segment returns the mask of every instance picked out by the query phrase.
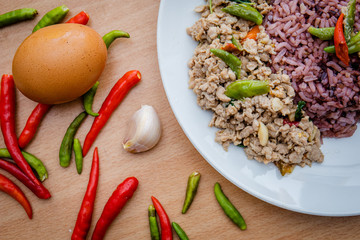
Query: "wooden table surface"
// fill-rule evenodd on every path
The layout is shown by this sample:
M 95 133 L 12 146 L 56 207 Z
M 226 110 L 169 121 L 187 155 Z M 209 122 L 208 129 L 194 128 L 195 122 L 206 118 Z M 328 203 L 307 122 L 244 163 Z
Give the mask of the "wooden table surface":
M 83 174 L 77 175 L 74 162 L 66 169 L 59 166 L 58 153 L 62 138 L 69 124 L 82 109 L 80 100 L 53 107 L 44 119 L 36 136 L 26 150 L 41 158 L 48 169 L 49 177 L 44 183 L 53 196 L 48 200 L 40 200 L 16 179 L 0 169 L 0 173 L 7 176 L 20 186 L 30 201 L 33 209 L 33 219 L 29 220 L 21 206 L 8 195 L 0 193 L 0 240 L 33 239 L 69 239 L 86 189 L 91 165 L 91 157 L 94 146 L 98 146 L 100 158 L 100 175 L 90 236 L 107 200 L 119 183 L 129 176 L 136 176 L 139 181 L 139 188 L 108 230 L 105 239 L 150 239 L 147 212 L 151 195 L 155 196 L 161 201 L 171 220 L 180 224 L 187 233 L 190 239 L 360 239 L 360 216 L 350 217 L 328 217 L 312 216 L 293 212 L 270 205 L 250 195 L 233 185 L 212 168 L 195 149 L 186 137 L 176 120 L 169 105 L 162 84 L 157 60 L 156 41 L 156 31 L 159 0 L 132 0 L 80 1 L 13 0 L 0 2 L 1 12 L 27 7 L 36 8 L 40 13 L 35 20 L 21 23 L 0 29 L 0 73 L 11 73 L 11 62 L 17 47 L 31 32 L 33 27 L 44 13 L 62 4 L 66 4 L 71 9 L 66 19 L 83 10 L 87 11 L 91 17 L 88 24 L 102 35 L 114 29 L 120 29 L 130 33 L 131 38 L 116 40 L 110 48 L 106 67 L 100 79 L 100 84 L 94 103 L 94 109 L 98 109 L 114 83 L 128 70 L 137 69 L 141 71 L 143 78 L 141 83 L 133 89 L 114 113 L 98 137 L 89 154 L 85 157 Z M 125 134 L 128 119 L 143 104 L 153 105 L 158 113 L 162 123 L 163 134 L 159 143 L 153 150 L 140 154 L 130 154 L 122 149 L 122 141 Z M 213 184 L 219 182 L 225 192 L 247 221 L 248 227 L 247 231 L 241 231 L 224 215 L 213 194 Z M 188 175 L 195 170 L 201 171 L 202 177 L 197 195 L 187 214 L 182 215 L 181 211 Z M 19 134 L 33 108 L 36 104 L 17 91 L 17 114 L 16 118 L 17 132 Z M 88 117 L 79 130 L 77 136 L 82 142 L 92 123 L 92 118 Z M 6 146 L 0 136 L 0 147 Z

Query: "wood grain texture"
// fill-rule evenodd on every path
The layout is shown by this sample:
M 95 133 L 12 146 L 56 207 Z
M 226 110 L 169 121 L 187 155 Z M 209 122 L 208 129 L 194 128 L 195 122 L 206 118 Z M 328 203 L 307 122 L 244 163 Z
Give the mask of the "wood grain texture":
M 89 154 L 85 157 L 83 174 L 77 175 L 74 162 L 66 170 L 59 166 L 58 153 L 62 138 L 69 124 L 82 109 L 80 100 L 53 107 L 47 115 L 34 139 L 26 149 L 43 160 L 49 172 L 49 177 L 44 184 L 52 194 L 51 200 L 40 200 L 18 181 L 2 170 L 0 172 L 8 176 L 19 185 L 31 202 L 34 214 L 33 220 L 29 220 L 21 206 L 7 195 L 0 193 L 0 240 L 35 239 L 70 239 L 87 184 L 91 165 L 91 158 L 94 147 L 98 145 L 100 160 L 100 176 L 90 236 L 107 200 L 119 183 L 129 176 L 136 176 L 139 181 L 139 188 L 108 230 L 105 239 L 150 239 L 147 214 L 147 209 L 153 195 L 161 201 L 171 220 L 179 223 L 191 239 L 360 239 L 360 217 L 337 218 L 312 216 L 292 212 L 273 206 L 253 197 L 230 183 L 212 168 L 199 154 L 184 135 L 172 112 L 163 89 L 157 61 L 156 42 L 156 29 L 159 0 L 135 0 L 77 1 L 13 0 L 0 2 L 1 13 L 19 8 L 30 7 L 38 9 L 40 14 L 33 20 L 0 29 L 0 74 L 11 73 L 11 62 L 17 47 L 31 32 L 33 27 L 43 14 L 61 4 L 66 4 L 70 9 L 67 19 L 83 10 L 89 13 L 90 17 L 89 25 L 102 35 L 114 29 L 120 29 L 130 33 L 131 38 L 116 40 L 110 48 L 106 67 L 100 79 L 100 84 L 94 103 L 94 110 L 98 109 L 113 85 L 127 70 L 136 69 L 141 71 L 143 78 L 141 83 L 132 90 L 115 112 L 98 137 Z M 135 155 L 125 152 L 122 148 L 121 143 L 126 131 L 126 122 L 135 111 L 140 108 L 141 104 L 147 104 L 155 107 L 162 122 L 163 134 L 159 144 L 153 149 L 145 153 Z M 224 215 L 213 194 L 213 184 L 218 181 L 226 194 L 246 219 L 248 227 L 247 231 L 241 231 Z M 201 171 L 202 175 L 198 194 L 188 212 L 183 216 L 181 212 L 188 175 L 195 170 Z M 19 134 L 32 110 L 36 104 L 17 92 L 17 130 Z M 93 119 L 88 116 L 76 135 L 82 143 Z M 3 139 L 0 135 L 0 147 L 4 147 Z

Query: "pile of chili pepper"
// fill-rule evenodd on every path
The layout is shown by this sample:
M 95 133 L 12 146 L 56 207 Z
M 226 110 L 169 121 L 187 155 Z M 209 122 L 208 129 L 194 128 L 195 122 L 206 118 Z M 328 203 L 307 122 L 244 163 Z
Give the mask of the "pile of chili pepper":
M 171 223 L 169 218 L 165 210 L 161 204 L 156 198 L 152 196 L 151 198 L 154 205 L 150 205 L 148 209 L 149 220 L 150 234 L 152 240 L 173 240 L 172 229 L 174 229 L 176 233 L 180 240 L 187 240 L 189 239 L 185 232 L 180 226 L 180 225 L 175 222 Z M 158 215 L 160 225 L 161 233 L 159 230 L 156 215 Z
M 51 106 L 43 104 L 38 104 L 32 112 L 18 140 L 15 131 L 15 87 L 12 75 L 3 75 L 1 81 L 0 113 L 1 123 L 1 129 L 7 149 L 0 149 L 0 157 L 14 159 L 15 165 L 0 158 L 0 168 L 1 168 L 14 176 L 33 192 L 36 196 L 42 199 L 47 199 L 51 197 L 49 192 L 35 176 L 31 168 L 34 169 L 41 181 L 44 181 L 47 177 L 47 171 L 41 160 L 30 154 L 19 149 L 26 147 L 33 137 L 43 117 L 47 113 Z M 21 189 L 1 174 L 0 189 L 10 195 L 22 205 L 31 219 L 32 217 L 32 212 L 30 204 Z M 6 26 L 21 21 L 34 18 L 37 13 L 35 9 L 26 8 L 13 11 L 0 16 L 0 26 Z M 48 13 L 41 19 L 34 29 L 34 31 L 46 26 L 57 23 L 65 16 L 68 11 L 67 6 L 63 6 L 54 9 Z
M 309 33 L 323 40 L 334 40 L 334 45 L 324 48 L 324 51 L 328 53 L 335 53 L 338 58 L 347 66 L 349 66 L 350 59 L 349 55 L 360 52 L 360 31 L 356 35 L 354 32 L 354 27 L 356 7 L 356 0 L 349 0 L 346 10 L 346 14 L 342 13 L 339 18 L 337 22 L 335 27 L 322 28 L 318 28 L 310 27 L 308 30 Z
M 25 158 L 19 147 L 15 131 L 15 84 L 12 75 L 5 75 L 2 76 L 1 83 L 0 110 L 1 129 L 7 149 L 1 149 L 0 154 L 4 157 L 10 157 L 14 160 L 16 164 L 9 164 L 5 160 L 1 160 L 0 167 L 13 175 L 38 196 L 39 198 L 46 199 L 51 197 L 49 192 L 35 176 L 28 162 L 29 161 L 33 163 L 36 169 L 38 169 L 43 180 L 47 175 L 46 168 L 39 170 L 43 165 L 36 161 L 36 158 L 30 154 Z M 0 187 L 2 191 L 9 194 L 20 203 L 21 203 L 30 218 L 32 218 L 32 213 L 30 204 L 25 196 L 19 187 L 2 175 L 0 183 Z
M 124 74 L 124 76 L 120 78 L 111 90 L 109 94 L 104 101 L 99 111 L 99 116 L 95 117 L 92 126 L 85 139 L 83 147 L 83 156 L 86 156 L 91 146 L 95 140 L 97 136 L 108 120 L 111 115 L 121 102 L 130 90 L 141 80 L 141 76 L 140 72 L 136 70 L 132 70 Z
M 150 235 L 152 240 L 169 240 L 173 239 L 172 233 L 172 229 L 174 229 L 180 240 L 187 240 L 189 239 L 187 235 L 180 225 L 175 222 L 171 223 L 169 218 L 165 210 L 161 204 L 154 196 L 151 197 L 153 205 L 149 205 L 148 212 Z M 247 226 L 244 219 L 240 213 L 223 192 L 219 183 L 214 184 L 214 193 L 217 200 L 226 215 L 242 230 L 246 230 Z M 189 176 L 186 191 L 185 201 L 183 206 L 182 213 L 185 214 L 189 208 L 196 194 L 200 179 L 201 176 L 199 172 L 195 171 Z M 157 221 L 157 214 L 159 219 L 160 227 L 160 231 Z
M 120 103 L 122 99 L 131 88 L 130 86 L 135 75 L 129 74 L 130 72 L 124 75 L 121 80 L 127 83 L 120 86 L 115 85 L 113 89 L 104 103 L 109 105 L 107 110 L 105 111 L 101 109 L 99 113 L 95 113 L 92 109 L 94 98 L 99 84 L 98 80 L 88 92 L 83 95 L 83 104 L 85 111 L 79 114 L 73 121 L 68 128 L 61 144 L 59 154 L 60 165 L 63 167 L 68 167 L 70 163 L 72 150 L 73 152 L 74 150 L 76 167 L 78 174 L 82 173 L 83 158 L 87 153 L 91 145 L 85 140 L 83 150 L 79 140 L 75 139 L 75 135 L 81 124 L 88 114 L 95 117 L 94 123 L 99 116 L 101 124 L 105 124 L 105 123 L 115 109 Z M 129 39 L 130 35 L 126 32 L 118 30 L 113 30 L 103 36 L 103 41 L 108 49 L 115 39 L 124 37 Z M 73 23 L 77 22 L 84 24 L 88 23 L 88 16 L 85 12 L 81 12 L 66 23 Z M 140 72 L 136 71 L 137 73 L 135 81 L 140 80 L 141 77 Z M 121 94 L 120 99 L 118 99 Z
M 160 236 L 162 240 L 169 240 L 173 239 L 172 232 L 172 227 L 178 236 L 182 240 L 187 240 L 189 239 L 184 231 L 180 226 L 180 225 L 174 222 L 171 223 L 169 218 L 165 210 L 159 201 L 159 200 L 152 196 L 151 198 L 153 205 L 150 205 L 148 209 L 149 220 L 150 234 L 152 240 L 160 240 Z M 199 172 L 195 171 L 190 175 L 188 179 L 185 198 L 182 210 L 182 213 L 185 214 L 193 201 L 196 194 L 201 176 Z M 159 219 L 161 232 L 159 230 L 156 216 L 157 214 Z
M 120 212 L 127 202 L 133 195 L 137 188 L 138 184 L 138 180 L 134 177 L 129 177 L 119 184 L 116 189 L 110 197 L 105 205 L 102 213 L 96 224 L 95 228 L 92 235 L 93 240 L 103 239 L 108 228 Z M 92 165 L 88 185 L 78 215 L 71 238 L 73 240 L 85 240 L 88 234 L 91 225 L 96 196 L 99 176 L 99 161 L 98 148 L 96 147 L 94 151 Z

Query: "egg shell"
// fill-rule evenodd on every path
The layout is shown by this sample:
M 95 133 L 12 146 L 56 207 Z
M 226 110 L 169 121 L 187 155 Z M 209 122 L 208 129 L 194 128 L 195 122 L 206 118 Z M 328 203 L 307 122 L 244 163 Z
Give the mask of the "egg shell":
M 27 97 L 34 101 L 49 104 L 58 104 L 71 101 L 81 96 L 85 93 L 93 86 L 100 76 L 106 64 L 107 52 L 106 46 L 100 35 L 90 27 L 79 24 L 66 23 L 49 26 L 39 30 L 27 37 L 19 47 L 16 52 L 13 61 L 12 69 L 15 83 L 17 88 Z

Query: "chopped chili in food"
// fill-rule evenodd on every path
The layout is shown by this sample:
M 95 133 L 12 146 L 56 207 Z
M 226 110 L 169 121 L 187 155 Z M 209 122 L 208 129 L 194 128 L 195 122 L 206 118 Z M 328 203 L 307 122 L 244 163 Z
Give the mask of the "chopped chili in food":
M 348 48 L 344 34 L 343 24 L 344 14 L 342 13 L 337 21 L 334 33 L 334 41 L 336 56 L 347 66 L 349 66 L 350 59 L 349 55 Z

